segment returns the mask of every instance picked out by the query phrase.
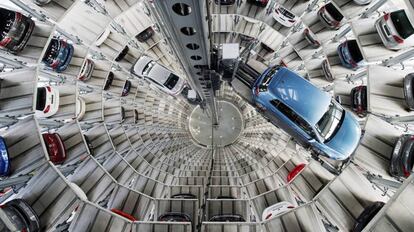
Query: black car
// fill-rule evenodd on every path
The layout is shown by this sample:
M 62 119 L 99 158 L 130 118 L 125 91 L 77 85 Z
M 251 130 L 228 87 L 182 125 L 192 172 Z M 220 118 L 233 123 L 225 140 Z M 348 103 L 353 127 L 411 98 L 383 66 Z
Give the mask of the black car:
M 409 73 L 411 74 L 406 75 L 404 79 L 403 87 L 404 95 L 407 106 L 410 111 L 414 110 L 414 87 L 413 83 L 414 79 L 414 73 Z
M 126 46 L 124 48 L 115 59 L 115 61 L 119 62 L 121 60 L 126 56 L 129 50 L 129 48 L 130 47 Z
M 189 215 L 184 213 L 178 212 L 168 212 L 163 214 L 158 217 L 158 221 L 178 222 L 191 222 L 191 219 Z
M 413 168 L 414 158 L 414 135 L 410 134 L 402 134 L 398 139 L 395 145 L 392 153 L 390 162 L 389 171 L 391 175 L 398 178 L 403 177 L 408 177 L 411 173 Z
M 138 41 L 142 43 L 146 41 L 152 37 L 155 33 L 152 27 L 151 26 L 145 29 L 145 30 L 141 32 L 135 37 Z
M 89 150 L 89 154 L 94 155 L 94 148 L 92 143 L 88 137 L 89 136 L 83 135 L 87 145 L 87 149 Z
M 125 108 L 121 106 L 121 122 L 124 122 L 126 116 L 125 113 Z
M 356 220 L 356 222 L 352 231 L 353 232 L 361 232 L 364 228 L 375 216 L 382 208 L 385 204 L 386 203 L 382 202 L 376 201 L 378 202 L 375 202 L 366 208 L 364 210 L 358 217 Z
M 215 0 L 215 4 L 220 5 L 232 5 L 234 4 L 236 0 Z
M 103 88 L 104 90 L 108 90 L 112 84 L 114 77 L 114 76 L 113 72 L 110 71 L 107 77 Z
M 36 232 L 40 231 L 40 221 L 36 213 L 32 208 L 25 200 L 21 199 L 13 199 L 0 207 L 6 215 L 11 223 L 7 224 L 2 220 L 0 220 L 0 231 L 17 231 Z
M 351 90 L 351 106 L 353 111 L 360 117 L 365 117 L 367 114 L 367 86 L 362 85 L 356 87 Z
M 195 195 L 188 193 L 179 193 L 181 194 L 176 194 L 171 196 L 171 198 L 176 199 L 197 199 Z
M 270 0 L 247 0 L 248 3 L 258 6 L 262 7 L 266 7 L 269 1 Z
M 245 220 L 242 215 L 236 214 L 224 214 L 220 215 L 216 215 L 210 218 L 209 222 L 245 222 Z
M 123 88 L 121 96 L 127 96 L 129 94 L 131 87 L 132 83 L 131 85 L 131 81 L 127 80 L 126 81 Z
M 0 48 L 12 53 L 17 53 L 23 50 L 27 43 L 34 29 L 35 25 L 34 21 L 18 12 L 12 11 L 4 8 L 0 8 Z

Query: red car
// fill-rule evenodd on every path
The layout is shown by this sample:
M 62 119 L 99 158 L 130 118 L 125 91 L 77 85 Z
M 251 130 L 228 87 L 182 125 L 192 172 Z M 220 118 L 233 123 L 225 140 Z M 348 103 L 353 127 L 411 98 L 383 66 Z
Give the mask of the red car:
M 51 161 L 55 164 L 62 164 L 66 159 L 66 151 L 65 146 L 59 134 L 55 133 L 43 133 L 42 136 L 47 147 L 48 152 L 50 160 Z

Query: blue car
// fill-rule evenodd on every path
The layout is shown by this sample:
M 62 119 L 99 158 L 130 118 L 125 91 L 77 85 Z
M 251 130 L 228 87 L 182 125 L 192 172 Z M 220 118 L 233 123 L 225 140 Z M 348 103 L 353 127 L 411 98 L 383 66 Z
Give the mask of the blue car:
M 42 59 L 42 62 L 46 65 L 47 69 L 49 69 L 57 72 L 61 72 L 67 69 L 68 66 L 72 58 L 74 51 L 73 45 L 72 45 L 65 40 L 55 37 L 51 39 L 51 40 L 45 54 Z
M 0 176 L 8 176 L 10 173 L 10 160 L 8 152 L 6 143 L 4 138 L 0 136 Z
M 363 58 L 363 56 L 359 47 L 356 40 L 347 40 L 339 45 L 337 49 L 338 55 L 340 59 L 342 65 L 347 68 L 356 70 L 365 64 L 365 62 Z
M 345 110 L 327 93 L 319 89 L 308 81 L 286 68 L 280 66 L 276 66 L 268 69 L 256 80 L 252 88 L 252 99 L 256 106 L 268 116 L 276 124 L 292 136 L 300 143 L 305 146 L 310 146 L 317 153 L 335 160 L 344 160 L 352 155 L 359 143 L 361 135 L 361 129 L 358 122 L 354 116 Z

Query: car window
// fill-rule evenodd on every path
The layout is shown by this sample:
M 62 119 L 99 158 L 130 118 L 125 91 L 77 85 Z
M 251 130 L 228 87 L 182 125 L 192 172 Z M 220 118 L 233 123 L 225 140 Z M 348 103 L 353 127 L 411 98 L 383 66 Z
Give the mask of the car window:
M 51 65 L 57 57 L 59 53 L 59 49 L 60 43 L 58 40 L 53 38 L 50 43 L 46 52 L 43 58 L 43 61 Z
M 179 79 L 180 78 L 176 75 L 172 73 L 171 73 L 168 78 L 164 84 L 164 86 L 166 86 L 169 90 L 170 88 L 170 90 L 174 88 Z
M 405 39 L 407 38 L 414 33 L 414 31 L 413 27 L 410 22 L 404 10 L 400 10 L 391 13 L 391 19 L 399 35 Z
M 328 13 L 337 21 L 341 21 L 343 18 L 344 17 L 339 11 L 332 3 L 329 3 L 325 5 L 325 7 Z
M 38 110 L 43 111 L 45 107 L 46 101 L 46 88 L 42 87 L 38 87 L 40 88 L 37 88 L 37 93 L 36 106 L 36 110 Z
M 7 35 L 11 28 L 14 22 L 15 18 L 15 13 L 11 11 L 4 9 L 0 9 L 0 29 L 1 33 L 0 36 L 0 40 L 4 39 Z
M 330 140 L 335 134 L 336 132 L 339 128 L 344 114 L 344 110 L 336 103 L 332 101 L 329 106 L 327 111 L 326 112 L 319 121 L 316 126 L 316 129 L 321 136 L 325 141 L 326 142 Z
M 349 51 L 353 60 L 357 63 L 364 59 L 363 58 L 363 57 L 356 40 L 349 40 L 347 43 Z
M 313 130 L 309 124 L 305 121 L 291 109 L 283 103 L 280 101 L 276 99 L 270 101 L 272 105 L 299 127 L 306 133 L 311 136 L 313 137 L 314 133 Z

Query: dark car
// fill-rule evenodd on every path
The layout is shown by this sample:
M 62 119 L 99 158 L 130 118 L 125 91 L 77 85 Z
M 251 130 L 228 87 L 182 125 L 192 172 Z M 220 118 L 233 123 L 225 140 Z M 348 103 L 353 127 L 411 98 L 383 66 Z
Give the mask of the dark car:
M 57 164 L 61 164 L 65 161 L 67 156 L 66 153 L 66 149 L 64 144 L 59 134 L 57 133 L 43 133 L 42 136 L 46 145 L 49 157 L 52 162 L 57 165 Z
M 234 4 L 236 0 L 215 0 L 215 4 L 220 5 L 232 5 Z
M 135 37 L 138 41 L 142 43 L 146 41 L 152 37 L 155 33 L 152 27 L 151 26 L 145 29 L 145 30 L 141 32 Z
M 179 193 L 181 194 L 176 194 L 171 196 L 171 198 L 176 199 L 196 199 L 198 198 L 194 195 L 189 193 Z
M 130 47 L 126 46 L 124 48 L 115 59 L 115 61 L 119 62 L 121 60 L 126 56 L 129 50 L 129 48 Z
M 413 84 L 414 78 L 414 73 L 409 73 L 411 74 L 406 75 L 404 79 L 403 90 L 405 99 L 407 106 L 410 111 L 414 110 L 414 82 Z
M 339 45 L 337 49 L 337 52 L 341 62 L 344 67 L 352 69 L 357 69 L 363 65 L 365 64 L 361 51 L 358 45 L 356 40 L 347 40 Z
M 330 64 L 329 63 L 328 59 L 325 59 L 322 64 L 322 69 L 324 76 L 327 81 L 333 82 L 335 78 L 334 77 L 332 73 Z
M 367 86 L 362 85 L 360 86 L 354 87 L 351 91 L 351 107 L 354 112 L 360 117 L 365 117 L 367 114 Z
M 83 135 L 87 145 L 87 149 L 89 150 L 89 154 L 94 155 L 94 148 L 92 143 L 88 137 L 89 136 Z
M 302 163 L 297 165 L 288 173 L 287 178 L 287 182 L 291 182 L 306 166 L 306 164 Z
M 329 28 L 334 29 L 339 29 L 342 25 L 342 21 L 344 17 L 337 7 L 331 2 L 329 2 L 320 8 L 318 12 L 318 16 L 320 20 L 323 24 Z
M 9 154 L 8 152 L 7 145 L 4 138 L 0 136 L 0 176 L 8 176 L 10 173 L 10 167 L 11 167 Z
M 358 217 L 356 220 L 356 222 L 352 231 L 353 232 L 361 232 L 364 228 L 375 216 L 382 208 L 385 204 L 386 203 L 382 202 L 376 201 L 378 202 L 375 202 L 366 208 L 364 210 Z
M 74 50 L 73 46 L 70 44 L 65 40 L 56 37 L 52 38 L 44 55 L 42 59 L 42 61 L 46 66 L 47 68 L 57 72 L 61 72 L 65 70 L 68 66 L 72 58 Z
M 127 96 L 129 94 L 131 87 L 132 83 L 131 85 L 131 81 L 127 80 L 126 81 L 123 88 L 121 96 Z
M 414 135 L 410 134 L 402 134 L 398 139 L 395 145 L 392 153 L 390 162 L 389 171 L 391 175 L 398 178 L 401 177 L 407 177 L 411 174 L 413 166 L 414 160 L 413 161 L 414 155 Z
M 226 195 L 220 195 L 215 198 L 217 199 L 236 199 L 232 196 Z
M 135 217 L 131 215 L 120 210 L 116 209 L 112 208 L 114 209 L 111 209 L 111 213 L 112 212 L 121 216 L 131 221 L 138 221 Z
M 33 209 L 25 200 L 21 199 L 14 199 L 4 204 L 0 206 L 0 207 L 7 217 L 11 223 L 7 224 L 2 220 L 0 220 L 0 231 L 17 231 L 36 232 L 40 232 L 40 222 L 38 217 L 36 213 Z
M 191 222 L 191 219 L 189 215 L 184 213 L 178 212 L 168 212 L 163 214 L 158 217 L 158 221 L 178 222 Z
M 211 222 L 245 222 L 245 220 L 242 215 L 236 214 L 223 214 L 221 215 L 217 215 L 213 216 L 208 220 Z
M 124 122 L 126 116 L 125 113 L 125 108 L 121 106 L 121 122 Z
M 135 108 L 134 111 L 134 123 L 137 124 L 139 120 L 139 114 L 137 110 Z
M 262 7 L 268 6 L 267 5 L 269 1 L 270 0 L 247 0 L 248 3 Z
M 108 90 L 112 84 L 114 77 L 114 76 L 113 72 L 110 71 L 107 77 L 103 88 L 104 90 Z
M 303 33 L 304 35 L 305 40 L 314 48 L 316 48 L 320 47 L 321 44 L 318 39 L 317 39 L 315 34 L 308 28 L 306 28 Z
M 27 43 L 34 29 L 35 25 L 34 21 L 18 12 L 17 12 L 2 8 L 0 8 L 0 48 L 13 53 L 17 53 L 23 50 Z

